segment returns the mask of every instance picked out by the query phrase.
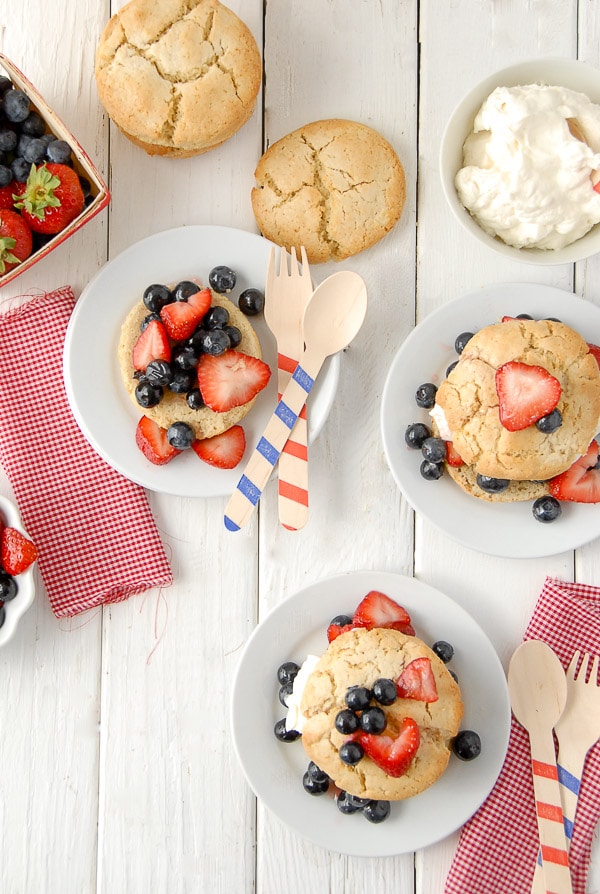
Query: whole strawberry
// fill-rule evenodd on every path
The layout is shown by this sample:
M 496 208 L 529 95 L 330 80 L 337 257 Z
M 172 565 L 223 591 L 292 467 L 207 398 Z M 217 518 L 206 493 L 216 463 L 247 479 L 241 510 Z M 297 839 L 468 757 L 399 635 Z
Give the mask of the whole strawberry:
M 44 234 L 55 234 L 61 231 L 79 215 L 84 206 L 84 195 L 77 173 L 67 165 L 48 163 L 38 167 L 32 166 L 24 191 L 15 205 L 21 212 L 23 217 L 33 231 Z
M 30 256 L 32 250 L 32 236 L 30 228 L 18 212 L 4 209 L 0 211 L 0 275 L 9 271 Z

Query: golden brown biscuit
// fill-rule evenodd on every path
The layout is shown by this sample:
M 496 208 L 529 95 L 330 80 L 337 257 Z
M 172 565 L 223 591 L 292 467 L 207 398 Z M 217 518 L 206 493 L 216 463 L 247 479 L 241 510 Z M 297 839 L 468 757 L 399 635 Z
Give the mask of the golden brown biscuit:
M 135 396 L 137 381 L 133 375 L 132 351 L 140 332 L 140 323 L 149 312 L 141 300 L 131 309 L 122 326 L 118 350 L 118 358 L 122 379 L 132 401 L 140 413 L 149 417 L 163 428 L 168 429 L 171 424 L 178 421 L 186 422 L 192 427 L 197 438 L 206 438 L 219 434 L 240 422 L 254 405 L 255 399 L 247 403 L 223 413 L 218 413 L 207 407 L 195 410 L 189 407 L 183 394 L 176 394 L 166 389 L 159 404 L 147 409 L 140 407 Z M 230 324 L 238 328 L 242 334 L 242 340 L 236 350 L 258 358 L 262 357 L 259 340 L 247 318 L 225 295 L 213 293 L 211 304 L 226 307 L 230 316 Z
M 401 216 L 406 194 L 404 169 L 392 146 L 375 130 L 357 122 L 339 119 L 312 122 L 287 135 L 269 147 L 260 160 L 255 172 L 256 184 L 251 196 L 254 215 L 264 237 L 288 249 L 304 245 L 310 262 L 316 263 L 347 258 L 371 246 L 391 230 Z
M 585 454 L 597 430 L 600 413 L 600 370 L 583 337 L 564 324 L 553 321 L 515 319 L 485 327 L 469 340 L 457 364 L 437 390 L 436 402 L 443 410 L 456 449 L 463 460 L 477 472 L 490 477 L 532 481 L 545 480 L 568 469 L 579 455 Z M 520 431 L 509 431 L 500 423 L 495 378 L 497 369 L 510 360 L 544 368 L 560 382 L 562 392 L 557 407 L 562 415 L 562 425 L 550 434 L 543 433 L 533 424 Z
M 130 0 L 108 23 L 100 39 L 96 55 L 95 75 L 100 99 L 110 117 L 126 137 L 150 154 L 185 157 L 208 151 L 231 137 L 251 117 L 262 78 L 261 59 L 256 42 L 248 28 L 229 8 L 214 0 Z
M 400 800 L 417 794 L 432 784 L 445 771 L 451 752 L 451 740 L 457 734 L 464 711 L 459 687 L 441 660 L 417 637 L 407 636 L 393 629 L 376 628 L 371 630 L 356 628 L 338 636 L 328 647 L 306 682 L 301 701 L 301 710 L 306 719 L 302 732 L 302 743 L 309 757 L 343 790 L 360 797 L 388 800 Z M 439 699 L 429 703 L 413 699 L 399 698 L 390 706 L 384 708 L 389 731 L 398 730 L 404 716 L 412 718 L 419 725 L 420 743 L 416 755 L 404 775 L 393 778 L 366 756 L 353 766 L 343 763 L 339 757 L 339 748 L 347 738 L 336 730 L 334 723 L 337 713 L 346 707 L 345 698 L 348 687 L 357 685 L 370 688 L 378 678 L 397 679 L 410 661 L 422 657 L 429 658 L 435 678 Z

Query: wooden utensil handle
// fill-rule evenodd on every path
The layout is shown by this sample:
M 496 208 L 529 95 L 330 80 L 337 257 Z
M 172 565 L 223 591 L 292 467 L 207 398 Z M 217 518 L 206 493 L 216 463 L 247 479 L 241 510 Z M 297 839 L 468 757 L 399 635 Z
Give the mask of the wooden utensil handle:
M 281 453 L 278 469 L 278 506 L 280 523 L 289 530 L 297 530 L 303 527 L 308 519 L 308 429 L 305 405 L 299 414 L 290 436 Z M 301 338 L 296 351 L 290 352 L 291 357 L 278 352 L 278 386 L 279 397 L 280 399 L 297 364 L 297 360 L 291 358 L 301 356 L 303 343 Z
M 278 459 L 314 384 L 315 377 L 325 358 L 313 358 L 305 351 L 301 363 L 297 367 L 261 437 L 229 501 L 225 511 L 224 522 L 228 530 L 237 531 L 248 522 Z
M 542 865 L 542 874 L 544 885 L 541 889 L 549 894 L 572 894 L 572 888 L 564 826 L 559 782 L 552 734 L 546 735 L 540 734 L 531 739 L 532 769 L 536 814 L 540 841 Z

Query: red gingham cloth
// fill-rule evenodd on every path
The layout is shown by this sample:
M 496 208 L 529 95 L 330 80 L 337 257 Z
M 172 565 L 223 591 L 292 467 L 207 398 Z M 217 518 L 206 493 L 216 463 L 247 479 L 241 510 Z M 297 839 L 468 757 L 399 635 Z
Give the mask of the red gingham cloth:
M 480 809 L 462 830 L 458 848 L 446 882 L 445 894 L 530 894 L 539 845 L 535 809 L 528 734 L 513 718 L 506 760 L 493 790 Z M 523 639 L 542 639 L 554 650 L 566 669 L 576 649 L 600 655 L 600 588 L 547 578 Z M 600 743 L 596 743 L 588 754 L 584 769 L 569 857 L 574 894 L 585 894 L 592 839 L 600 814 Z
M 172 584 L 172 573 L 143 489 L 114 471 L 92 448 L 81 433 L 70 410 L 64 388 L 62 366 L 65 333 L 75 302 L 72 290 L 68 287 L 33 298 L 0 316 L 0 461 L 11 483 L 27 532 L 38 548 L 38 566 L 55 616 L 71 616 L 104 603 L 116 602 L 147 589 Z

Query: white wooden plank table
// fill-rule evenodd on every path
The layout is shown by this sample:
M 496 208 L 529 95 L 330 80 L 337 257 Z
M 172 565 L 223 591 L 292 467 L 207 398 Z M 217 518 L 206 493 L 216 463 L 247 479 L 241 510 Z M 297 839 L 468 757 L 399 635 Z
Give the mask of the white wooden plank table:
M 250 201 L 254 167 L 265 146 L 306 122 L 332 117 L 354 118 L 379 130 L 396 148 L 407 174 L 407 202 L 400 224 L 380 244 L 343 264 L 365 277 L 371 305 L 363 330 L 344 355 L 336 404 L 311 454 L 311 518 L 305 530 L 292 534 L 277 523 L 277 484 L 271 482 L 249 527 L 233 537 L 220 523 L 225 501 L 148 495 L 175 572 L 175 585 L 69 621 L 56 622 L 43 592 L 0 657 L 5 696 L 0 703 L 0 839 L 0 890 L 5 894 L 149 894 L 385 892 L 440 894 L 457 841 L 457 834 L 418 853 L 383 859 L 351 858 L 328 852 L 295 836 L 254 799 L 238 765 L 229 735 L 229 690 L 240 651 L 259 617 L 303 586 L 343 571 L 374 569 L 409 574 L 438 587 L 467 609 L 487 632 L 505 665 L 520 639 L 546 574 L 594 583 L 600 580 L 600 542 L 549 559 L 503 560 L 463 549 L 413 513 L 395 486 L 384 457 L 379 428 L 379 405 L 386 373 L 394 353 L 417 321 L 452 297 L 495 282 L 541 282 L 572 290 L 600 304 L 600 258 L 573 266 L 534 268 L 494 256 L 461 231 L 444 203 L 437 167 L 441 133 L 454 103 L 489 72 L 532 56 L 574 57 L 599 65 L 600 10 L 587 0 L 451 0 L 326 0 L 230 0 L 229 5 L 247 22 L 264 54 L 265 82 L 255 114 L 240 132 L 216 151 L 186 161 L 148 158 L 111 127 L 98 102 L 93 76 L 95 43 L 119 0 L 0 1 L 0 49 L 21 68 L 75 134 L 110 182 L 112 205 L 55 252 L 4 289 L 0 299 L 70 283 L 78 294 L 103 263 L 144 236 L 182 224 L 228 225 L 256 232 Z M 587 890 L 600 890 L 600 862 L 596 848 Z M 221 720 L 207 722 L 208 703 L 222 705 Z M 318 282 L 336 267 L 328 263 L 312 270 Z

